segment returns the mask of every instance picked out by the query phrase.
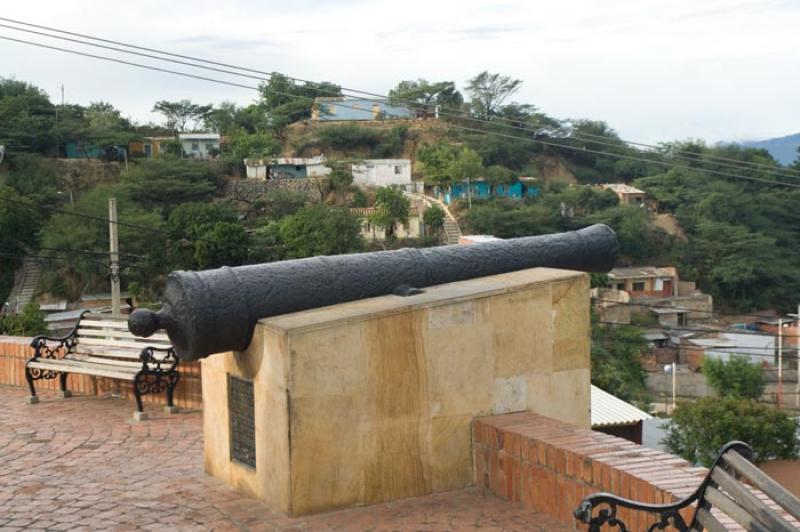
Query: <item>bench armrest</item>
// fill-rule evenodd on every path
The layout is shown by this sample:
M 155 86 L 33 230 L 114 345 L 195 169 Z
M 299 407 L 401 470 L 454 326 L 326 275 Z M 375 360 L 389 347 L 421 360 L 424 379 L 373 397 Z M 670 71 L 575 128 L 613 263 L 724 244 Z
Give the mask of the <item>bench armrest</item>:
M 586 497 L 573 513 L 577 520 L 588 525 L 589 532 L 600 532 L 603 526 L 607 525 L 615 527 L 624 532 L 628 530 L 627 525 L 616 516 L 618 507 L 651 513 L 659 514 L 659 520 L 651 530 L 658 529 L 665 529 L 670 526 L 678 530 L 687 530 L 688 528 L 679 511 L 692 504 L 699 497 L 697 492 L 672 504 L 647 504 L 623 498 L 610 493 L 602 492 Z M 594 510 L 600 508 L 597 515 L 593 517 Z
M 175 371 L 179 361 L 173 347 L 164 348 L 149 346 L 141 350 L 140 359 L 143 365 L 141 370 L 153 373 L 167 373 Z
M 39 335 L 33 338 L 30 345 L 35 351 L 34 358 L 38 358 L 41 354 L 41 349 L 47 347 L 48 342 L 58 343 L 60 347 L 72 347 L 72 341 L 77 334 L 83 316 L 90 311 L 87 310 L 81 313 L 76 323 L 70 332 L 61 337 L 52 337 L 45 335 Z

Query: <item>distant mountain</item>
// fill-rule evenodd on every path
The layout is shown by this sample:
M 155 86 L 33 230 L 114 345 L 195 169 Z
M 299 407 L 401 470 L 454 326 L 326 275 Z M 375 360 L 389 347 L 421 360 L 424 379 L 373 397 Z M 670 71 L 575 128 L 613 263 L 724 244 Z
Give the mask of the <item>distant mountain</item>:
M 742 142 L 741 144 L 748 147 L 761 148 L 765 149 L 776 159 L 781 163 L 785 165 L 790 164 L 796 160 L 798 156 L 797 150 L 800 145 L 800 133 L 783 137 L 757 141 Z

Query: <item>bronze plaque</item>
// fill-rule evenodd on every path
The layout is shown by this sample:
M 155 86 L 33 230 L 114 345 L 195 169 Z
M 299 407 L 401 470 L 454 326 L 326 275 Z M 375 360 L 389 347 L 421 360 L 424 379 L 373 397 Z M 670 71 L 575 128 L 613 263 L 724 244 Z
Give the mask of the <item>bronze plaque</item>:
M 252 468 L 256 468 L 254 387 L 253 382 L 233 376 L 228 374 L 228 399 L 230 439 L 230 459 Z

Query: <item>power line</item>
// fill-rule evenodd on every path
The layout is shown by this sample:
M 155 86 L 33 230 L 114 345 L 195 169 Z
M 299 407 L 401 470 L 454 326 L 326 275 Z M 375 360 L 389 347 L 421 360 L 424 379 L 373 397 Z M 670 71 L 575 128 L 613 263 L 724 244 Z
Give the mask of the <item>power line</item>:
M 681 168 L 734 179 L 738 179 L 794 188 L 800 188 L 800 183 L 792 183 L 736 174 L 714 170 L 699 168 L 660 161 L 656 161 L 637 157 L 591 149 L 584 147 L 576 147 L 533 138 L 516 136 L 493 131 L 468 127 L 450 123 L 447 127 L 473 132 L 529 142 L 576 151 L 596 154 L 626 160 L 631 160 L 659 165 L 668 168 Z M 314 98 L 264 88 L 260 89 L 252 86 L 158 67 L 82 52 L 4 36 L 0 36 L 1 39 L 93 58 L 181 76 L 226 85 L 271 93 L 293 98 L 300 98 L 313 102 Z M 335 102 L 329 102 L 329 105 L 340 106 L 347 106 L 347 103 Z M 387 114 L 396 117 L 399 115 Z
M 13 29 L 108 49 L 196 67 L 203 68 L 240 76 L 263 80 L 263 76 L 281 75 L 287 79 L 304 83 L 313 90 L 335 96 L 339 95 L 323 89 L 316 82 L 275 72 L 271 72 L 225 63 L 207 60 L 202 58 L 165 51 L 97 37 L 89 35 L 21 21 L 0 16 L 0 20 L 63 34 L 126 47 L 167 56 L 174 57 L 251 73 L 247 74 L 180 61 L 87 42 L 6 25 L 1 26 Z M 718 165 L 740 169 L 744 166 L 785 177 L 800 177 L 800 172 L 790 169 L 705 153 L 698 153 L 688 150 L 677 150 L 678 156 L 671 152 L 670 157 L 692 162 L 702 162 L 699 158 L 715 161 Z M 586 141 L 613 147 L 622 147 L 609 141 L 609 137 L 588 133 L 576 133 L 572 131 L 572 138 L 581 139 L 585 137 L 599 139 L 595 141 Z M 369 96 L 385 100 L 391 97 L 382 94 L 344 87 L 340 87 L 340 91 Z M 475 121 L 485 121 L 470 116 L 463 110 L 439 105 L 440 110 L 457 112 L 453 117 Z M 507 122 L 517 129 L 537 133 L 541 130 L 516 126 L 520 121 L 503 117 L 496 117 L 495 121 Z M 650 144 L 619 139 L 624 144 L 643 147 L 654 150 L 663 151 L 664 147 Z M 395 101 L 416 106 L 427 110 L 429 106 L 421 103 L 399 98 L 390 98 Z M 261 74 L 257 78 L 251 74 Z M 682 156 L 689 153 L 690 157 Z
M 52 252 L 63 255 L 71 255 L 106 256 L 110 255 L 108 251 L 100 251 L 77 249 L 58 248 L 38 246 L 32 250 L 35 252 Z M 154 261 L 155 259 L 141 255 L 122 252 L 118 252 L 119 256 L 124 256 L 132 260 L 149 261 Z M 0 250 L 7 250 L 16 251 L 16 249 L 6 246 L 0 245 Z M 44 256 L 49 257 L 49 255 L 45 255 Z
M 778 336 L 760 332 L 750 331 L 742 331 L 738 330 L 734 331 L 721 329 L 709 329 L 695 328 L 680 326 L 675 327 L 668 327 L 667 329 L 677 332 L 719 333 L 764 336 L 764 335 L 771 336 Z M 629 326 L 631 325 L 614 322 L 606 321 L 598 321 L 595 323 L 614 326 Z M 800 335 L 788 334 L 782 334 L 783 338 L 800 338 Z M 656 327 L 664 329 L 666 327 Z
M 26 201 L 16 200 L 10 198 L 0 197 L 0 201 L 17 204 L 36 210 L 37 212 L 48 211 L 105 223 L 114 223 L 117 225 L 146 231 L 158 234 L 161 234 L 175 238 L 180 236 L 168 232 L 141 225 L 118 221 L 114 222 L 106 218 L 54 207 L 46 206 L 39 207 Z
M 774 316 L 750 313 L 740 313 L 709 310 L 692 309 L 683 307 L 675 307 L 651 304 L 632 302 L 622 302 L 610 299 L 592 298 L 595 301 L 613 303 L 619 305 L 637 306 L 639 307 L 665 309 L 671 310 L 686 311 L 690 313 L 696 313 L 727 316 L 745 316 L 761 318 L 774 320 L 779 319 Z

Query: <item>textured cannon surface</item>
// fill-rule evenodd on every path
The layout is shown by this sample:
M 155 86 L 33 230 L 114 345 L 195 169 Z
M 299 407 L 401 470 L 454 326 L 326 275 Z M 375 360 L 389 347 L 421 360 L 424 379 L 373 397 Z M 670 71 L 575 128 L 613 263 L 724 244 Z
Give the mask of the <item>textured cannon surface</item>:
M 256 322 L 263 318 L 394 293 L 400 286 L 420 288 L 537 267 L 606 272 L 614 266 L 618 250 L 616 234 L 606 225 L 595 225 L 574 232 L 504 240 L 461 246 L 449 246 L 310 258 L 197 272 L 173 272 L 167 279 L 163 308 L 157 313 L 147 310 L 136 310 L 129 321 L 130 331 L 139 336 L 148 336 L 160 328 L 166 329 L 178 355 L 181 359 L 196 360 L 216 353 L 245 350 L 250 343 Z

